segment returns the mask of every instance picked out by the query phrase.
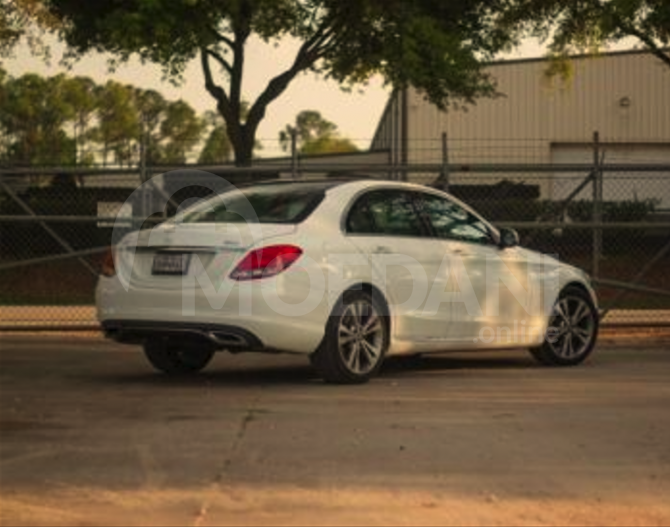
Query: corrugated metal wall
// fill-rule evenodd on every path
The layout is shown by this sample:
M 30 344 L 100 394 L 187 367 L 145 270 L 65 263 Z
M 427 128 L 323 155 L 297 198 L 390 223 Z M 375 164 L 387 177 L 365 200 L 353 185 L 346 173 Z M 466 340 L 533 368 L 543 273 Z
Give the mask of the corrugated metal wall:
M 412 90 L 410 99 L 409 118 L 411 161 L 439 162 L 441 155 L 439 145 L 441 133 L 446 131 L 449 136 L 451 157 L 455 162 L 490 161 L 501 162 L 550 161 L 550 143 L 569 142 L 589 142 L 595 130 L 600 132 L 601 140 L 607 142 L 670 142 L 670 69 L 650 53 L 636 52 L 607 54 L 597 57 L 572 59 L 574 76 L 570 79 L 546 78 L 547 62 L 541 60 L 500 63 L 490 66 L 489 71 L 497 81 L 501 97 L 493 99 L 482 99 L 466 111 L 456 110 L 445 113 L 424 101 L 421 95 Z
M 571 59 L 573 75 L 570 79 L 546 76 L 548 64 L 545 60 L 532 60 L 503 62 L 491 65 L 488 70 L 497 81 L 500 98 L 482 99 L 466 110 L 451 110 L 447 113 L 441 112 L 414 90 L 409 90 L 408 163 L 440 163 L 442 159 L 441 134 L 447 132 L 449 139 L 449 158 L 451 163 L 549 163 L 552 159 L 552 146 L 564 144 L 588 144 L 594 131 L 599 131 L 601 141 L 611 143 L 651 143 L 670 150 L 670 69 L 654 56 L 645 52 L 623 52 Z M 402 127 L 397 124 L 401 97 L 397 95 L 390 102 L 374 142 L 395 149 L 400 149 L 400 135 Z

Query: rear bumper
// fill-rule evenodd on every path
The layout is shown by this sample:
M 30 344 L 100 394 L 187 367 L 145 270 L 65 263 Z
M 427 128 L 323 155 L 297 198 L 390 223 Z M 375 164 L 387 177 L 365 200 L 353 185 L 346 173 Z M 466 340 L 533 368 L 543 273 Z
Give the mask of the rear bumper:
M 259 337 L 244 329 L 234 326 L 215 324 L 183 323 L 170 323 L 155 321 L 106 320 L 100 323 L 106 337 L 121 343 L 140 344 L 151 338 L 162 337 L 168 337 L 192 340 L 200 340 L 221 349 L 227 349 L 231 351 L 268 351 Z
M 328 316 L 326 306 L 322 305 L 303 316 L 295 316 L 273 309 L 266 301 L 260 284 L 253 286 L 246 297 L 236 285 L 224 299 L 217 304 L 218 297 L 209 295 L 200 287 L 186 291 L 178 290 L 125 289 L 116 278 L 101 278 L 96 293 L 98 319 L 108 337 L 127 343 L 140 343 L 152 336 L 162 336 L 173 335 L 207 340 L 222 349 L 278 351 L 303 354 L 312 354 L 322 341 Z M 211 334 L 221 332 L 226 338 Z

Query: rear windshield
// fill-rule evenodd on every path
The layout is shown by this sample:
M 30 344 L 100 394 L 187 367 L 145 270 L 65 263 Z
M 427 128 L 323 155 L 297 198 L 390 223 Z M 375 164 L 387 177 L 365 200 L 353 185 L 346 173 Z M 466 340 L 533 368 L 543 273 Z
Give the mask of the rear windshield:
M 304 184 L 272 184 L 236 189 L 214 197 L 186 212 L 180 220 L 185 223 L 276 223 L 295 224 L 304 221 L 318 206 L 324 198 L 328 186 Z

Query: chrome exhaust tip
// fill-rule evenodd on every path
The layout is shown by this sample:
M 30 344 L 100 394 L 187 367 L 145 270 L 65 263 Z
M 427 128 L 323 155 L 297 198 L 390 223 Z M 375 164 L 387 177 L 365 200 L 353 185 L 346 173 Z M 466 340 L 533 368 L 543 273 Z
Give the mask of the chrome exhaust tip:
M 245 338 L 239 335 L 234 334 L 225 332 L 208 332 L 208 338 L 213 342 L 218 345 L 223 346 L 230 346 L 238 348 L 244 348 L 249 347 L 249 344 Z

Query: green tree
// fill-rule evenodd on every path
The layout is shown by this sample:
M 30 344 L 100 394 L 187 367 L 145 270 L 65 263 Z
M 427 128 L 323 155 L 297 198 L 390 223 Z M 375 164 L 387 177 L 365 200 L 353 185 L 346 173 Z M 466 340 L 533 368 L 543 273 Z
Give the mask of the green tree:
M 102 148 L 103 165 L 107 165 L 110 153 L 114 153 L 116 163 L 120 165 L 126 164 L 130 166 L 133 162 L 133 147 L 139 135 L 140 125 L 138 114 L 135 108 L 133 98 L 134 88 L 109 80 L 105 85 L 97 88 L 96 95 L 98 101 L 97 108 L 97 115 L 98 125 L 93 131 L 93 136 L 97 142 L 101 144 Z
M 179 100 L 168 104 L 165 113 L 165 118 L 161 125 L 161 132 L 163 137 L 167 142 L 164 153 L 166 163 L 179 164 L 186 164 L 190 151 L 200 142 L 205 126 L 203 122 L 197 115 L 194 109 L 183 100 Z
M 230 163 L 233 159 L 233 148 L 228 135 L 225 122 L 217 112 L 207 111 L 204 116 L 204 121 L 209 131 L 208 136 L 198 161 L 201 164 L 225 164 Z M 248 114 L 249 104 L 245 101 L 242 102 L 242 119 L 245 120 Z M 258 141 L 255 142 L 254 151 L 262 150 L 262 144 Z
M 0 162 L 6 159 L 7 155 L 9 136 L 8 130 L 6 129 L 6 125 L 3 118 L 3 113 L 6 108 L 6 86 L 5 86 L 9 79 L 7 72 L 0 66 Z
M 490 79 L 482 70 L 483 63 L 509 44 L 512 38 L 497 24 L 496 14 L 509 0 L 477 0 L 441 2 L 430 0 L 192 0 L 96 0 L 43 0 L 50 11 L 62 24 L 60 33 L 75 53 L 84 53 L 92 49 L 113 52 L 121 61 L 134 55 L 163 65 L 169 76 L 178 78 L 192 59 L 200 57 L 207 90 L 215 100 L 217 110 L 225 120 L 227 132 L 239 165 L 251 163 L 258 128 L 269 107 L 302 72 L 311 71 L 333 79 L 345 86 L 363 84 L 374 75 L 381 74 L 389 84 L 399 88 L 412 84 L 442 109 L 452 103 L 472 102 L 477 96 L 492 95 L 495 91 Z M 268 42 L 289 36 L 300 40 L 301 44 L 291 65 L 271 81 L 251 105 L 247 119 L 242 118 L 242 87 L 247 61 L 246 47 L 252 34 Z
M 16 164 L 66 165 L 75 164 L 91 165 L 98 159 L 93 149 L 93 143 L 101 145 L 103 164 L 108 164 L 109 155 L 113 154 L 115 163 L 130 166 L 139 162 L 140 144 L 145 147 L 147 164 L 171 163 L 180 164 L 186 163 L 188 154 L 200 141 L 205 123 L 185 101 L 168 102 L 160 93 L 153 90 L 144 90 L 111 81 L 99 87 L 90 78 L 61 75 L 47 78 L 32 74 L 13 79 L 0 67 L 0 161 Z M 212 111 L 207 121 L 212 128 L 226 136 L 222 118 Z M 213 144 L 221 144 L 226 138 L 215 134 Z M 211 162 L 220 162 L 218 157 Z
M 134 94 L 135 108 L 138 113 L 140 122 L 141 134 L 137 141 L 144 142 L 146 159 L 149 165 L 158 165 L 164 163 L 164 154 L 163 147 L 161 143 L 163 139 L 161 132 L 160 124 L 165 117 L 168 104 L 164 97 L 156 91 L 152 90 L 135 89 Z
M 74 164 L 76 147 L 74 141 L 68 137 L 63 128 L 66 124 L 74 119 L 74 109 L 67 102 L 65 96 L 65 77 L 61 75 L 50 78 L 44 78 L 35 74 L 28 74 L 18 78 L 10 78 L 4 83 L 0 100 L 0 126 L 3 130 L 5 148 L 4 159 L 12 163 L 28 165 L 65 165 Z
M 233 150 L 226 128 L 225 123 L 219 113 L 212 111 L 206 111 L 203 117 L 203 121 L 206 127 L 207 138 L 198 160 L 198 164 L 225 164 L 231 162 L 233 155 Z
M 285 152 L 289 151 L 291 147 L 292 136 L 294 129 L 296 134 L 297 147 L 301 149 L 303 145 L 320 137 L 332 135 L 336 131 L 337 127 L 335 124 L 323 118 L 319 112 L 310 110 L 306 110 L 299 113 L 294 126 L 289 124 L 280 132 L 279 137 L 280 145 Z
M 299 113 L 296 119 L 295 126 L 288 125 L 279 133 L 279 141 L 284 151 L 289 151 L 291 146 L 291 137 L 294 129 L 296 133 L 297 146 L 300 152 L 308 155 L 332 153 L 358 152 L 357 148 L 349 139 L 340 137 L 337 126 L 323 117 L 320 112 L 312 110 L 306 110 Z
M 40 119 L 42 135 L 40 143 L 40 152 L 37 157 L 39 164 L 76 164 L 76 142 L 68 136 L 64 129 L 67 124 L 73 122 L 76 116 L 75 108 L 68 99 L 68 81 L 66 75 L 60 74 L 46 79 L 46 88 L 42 96 L 42 103 Z
M 87 77 L 75 77 L 73 78 L 65 79 L 64 92 L 64 99 L 66 103 L 70 105 L 73 113 L 73 125 L 74 139 L 76 148 L 75 161 L 78 164 L 89 165 L 94 163 L 94 156 L 90 149 L 90 143 L 93 137 L 90 128 L 98 106 L 98 101 L 95 81 Z
M 233 151 L 226 130 L 225 126 L 216 126 L 210 133 L 198 160 L 199 164 L 228 164 L 232 159 Z
M 550 51 L 560 58 L 574 51 L 592 51 L 608 44 L 612 44 L 631 37 L 636 39 L 648 50 L 670 68 L 670 54 L 667 49 L 670 44 L 670 5 L 667 0 L 584 0 L 567 2 L 563 0 L 512 0 L 502 12 L 501 26 L 509 30 L 521 31 L 521 35 L 532 35 L 549 42 Z
M 328 154 L 356 152 L 360 150 L 356 146 L 350 139 L 334 136 L 328 136 L 324 137 L 321 137 L 307 143 L 301 148 L 301 152 L 306 155 Z
M 33 53 L 48 58 L 50 50 L 44 44 L 41 37 L 44 31 L 54 31 L 58 29 L 58 20 L 46 7 L 41 0 L 0 0 L 0 59 L 9 56 L 16 45 L 24 38 Z

